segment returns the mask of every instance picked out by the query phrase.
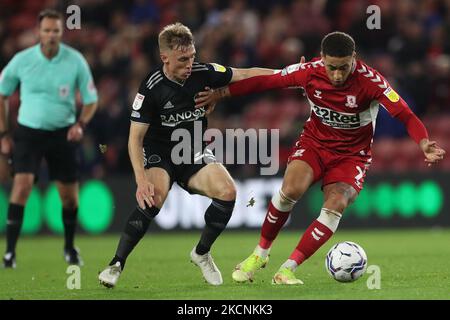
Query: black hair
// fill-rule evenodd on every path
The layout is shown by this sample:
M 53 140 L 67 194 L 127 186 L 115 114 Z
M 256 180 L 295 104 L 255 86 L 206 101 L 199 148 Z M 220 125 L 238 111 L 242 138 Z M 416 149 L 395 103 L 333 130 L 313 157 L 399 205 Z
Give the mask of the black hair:
M 351 56 L 355 50 L 355 42 L 353 38 L 349 35 L 343 32 L 336 31 L 326 35 L 322 40 L 321 44 L 321 48 L 322 54 L 334 57 L 344 57 Z

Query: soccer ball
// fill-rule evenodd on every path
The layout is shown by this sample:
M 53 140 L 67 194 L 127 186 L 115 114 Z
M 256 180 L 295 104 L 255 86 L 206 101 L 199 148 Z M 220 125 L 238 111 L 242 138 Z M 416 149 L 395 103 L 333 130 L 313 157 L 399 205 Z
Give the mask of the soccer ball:
M 325 267 L 329 274 L 336 280 L 340 282 L 351 282 L 356 280 L 364 274 L 367 268 L 367 257 L 363 248 L 354 242 L 346 241 L 334 245 L 329 251 L 325 260 Z

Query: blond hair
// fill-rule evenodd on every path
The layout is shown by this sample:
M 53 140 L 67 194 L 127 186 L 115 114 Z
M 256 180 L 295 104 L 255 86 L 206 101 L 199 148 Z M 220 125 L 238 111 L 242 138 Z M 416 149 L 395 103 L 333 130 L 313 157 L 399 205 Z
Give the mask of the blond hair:
M 194 39 L 192 33 L 188 27 L 178 22 L 176 23 L 165 26 L 161 32 L 159 33 L 158 42 L 160 50 L 161 51 L 169 49 L 171 50 L 178 49 L 183 49 L 188 47 L 194 45 Z

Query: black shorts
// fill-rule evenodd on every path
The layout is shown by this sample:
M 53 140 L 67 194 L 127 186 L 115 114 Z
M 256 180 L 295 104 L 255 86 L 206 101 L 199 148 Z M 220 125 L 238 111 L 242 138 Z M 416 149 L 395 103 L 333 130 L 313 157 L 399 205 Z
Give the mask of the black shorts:
M 159 142 L 152 142 L 145 145 L 143 150 L 144 160 L 144 168 L 147 169 L 154 167 L 158 167 L 164 169 L 169 174 L 170 180 L 170 188 L 174 182 L 175 182 L 188 192 L 192 194 L 196 193 L 188 188 L 188 183 L 190 178 L 209 163 L 216 163 L 216 158 L 210 149 L 204 144 L 203 149 L 199 154 L 194 154 L 194 152 L 190 152 L 189 156 L 190 160 L 186 163 L 176 164 L 172 161 L 172 147 L 166 146 Z
M 19 125 L 14 134 L 14 145 L 12 157 L 12 164 L 14 173 L 33 173 L 37 178 L 39 171 L 42 158 L 46 159 L 49 171 L 50 180 L 56 180 L 65 183 L 71 183 L 79 180 L 79 162 L 78 143 L 67 141 L 67 134 L 69 127 L 59 129 L 52 131 L 33 129 L 25 126 Z

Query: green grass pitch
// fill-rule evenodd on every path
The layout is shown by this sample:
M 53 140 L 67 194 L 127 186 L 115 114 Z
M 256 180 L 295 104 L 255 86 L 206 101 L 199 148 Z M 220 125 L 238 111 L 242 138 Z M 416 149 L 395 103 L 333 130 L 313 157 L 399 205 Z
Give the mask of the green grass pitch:
M 218 287 L 208 286 L 202 278 L 199 269 L 189 262 L 189 254 L 199 237 L 199 232 L 147 234 L 128 259 L 126 268 L 116 288 L 107 289 L 99 285 L 96 275 L 107 265 L 115 250 L 120 235 L 79 236 L 76 241 L 81 250 L 85 264 L 81 269 L 81 289 L 68 290 L 66 284 L 70 274 L 66 274 L 67 267 L 62 257 L 62 237 L 21 237 L 18 246 L 18 269 L 0 269 L 0 299 L 187 299 L 237 299 L 288 299 L 292 300 L 315 299 L 450 299 L 450 229 L 340 231 L 313 256 L 298 269 L 296 275 L 306 283 L 297 287 L 275 286 L 271 284 L 271 278 L 281 263 L 287 258 L 299 240 L 300 232 L 282 232 L 274 244 L 268 266 L 256 274 L 255 282 L 247 284 L 235 284 L 230 277 L 235 265 L 251 253 L 259 237 L 259 231 L 245 232 L 226 231 L 218 240 L 213 249 L 213 256 L 224 277 L 224 284 Z M 358 242 L 368 254 L 368 265 L 379 265 L 381 272 L 381 289 L 369 290 L 367 286 L 368 273 L 354 283 L 338 283 L 327 274 L 324 265 L 325 254 L 333 243 L 346 240 Z M 5 240 L 3 236 L 0 242 L 0 249 L 5 248 Z

